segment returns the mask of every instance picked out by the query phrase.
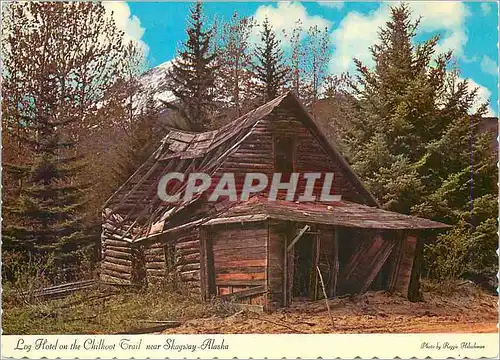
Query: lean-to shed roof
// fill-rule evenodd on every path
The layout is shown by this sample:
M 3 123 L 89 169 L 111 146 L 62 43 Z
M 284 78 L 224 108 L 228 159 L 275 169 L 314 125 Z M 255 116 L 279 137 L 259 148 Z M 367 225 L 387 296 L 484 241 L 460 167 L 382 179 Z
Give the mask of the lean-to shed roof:
M 447 228 L 451 226 L 442 223 L 426 219 L 388 211 L 375 207 L 367 206 L 346 201 L 341 201 L 327 204 L 290 202 L 282 200 L 271 201 L 263 197 L 255 196 L 247 201 L 233 206 L 218 217 L 205 222 L 204 225 L 216 225 L 220 224 L 252 222 L 270 219 L 283 220 L 298 222 L 323 224 L 339 226 L 372 229 L 391 229 L 395 230 L 410 229 L 417 230 Z

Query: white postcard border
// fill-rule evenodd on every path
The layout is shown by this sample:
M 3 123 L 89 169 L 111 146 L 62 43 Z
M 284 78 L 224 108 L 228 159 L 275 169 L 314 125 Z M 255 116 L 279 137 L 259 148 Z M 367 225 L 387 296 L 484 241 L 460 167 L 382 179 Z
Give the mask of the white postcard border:
M 430 334 L 319 334 L 315 335 L 291 334 L 253 334 L 223 335 L 219 334 L 183 335 L 22 335 L 2 335 L 2 358 L 53 359 L 57 358 L 70 359 L 78 358 L 83 359 L 99 358 L 104 359 L 129 359 L 133 358 L 168 359 L 231 359 L 235 358 L 242 359 L 248 358 L 261 359 L 315 359 L 319 358 L 328 359 L 338 358 L 347 359 L 360 358 L 365 359 L 380 358 L 391 359 L 397 357 L 401 359 L 420 358 L 444 359 L 449 358 L 499 358 L 499 340 L 498 333 L 474 334 Z

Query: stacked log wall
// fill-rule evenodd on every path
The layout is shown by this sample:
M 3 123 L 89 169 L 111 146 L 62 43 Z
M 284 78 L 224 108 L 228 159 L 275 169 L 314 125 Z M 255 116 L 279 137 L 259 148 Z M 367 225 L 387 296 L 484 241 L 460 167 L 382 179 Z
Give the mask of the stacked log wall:
M 101 236 L 101 251 L 102 256 L 100 274 L 100 279 L 105 282 L 128 285 L 133 284 L 133 270 L 135 254 L 129 242 L 110 238 L 110 235 L 105 230 Z
M 364 203 L 363 199 L 349 179 L 344 174 L 338 160 L 331 158 L 323 147 L 316 139 L 309 128 L 296 118 L 294 114 L 290 112 L 281 111 L 276 114 L 272 114 L 263 119 L 255 126 L 251 135 L 241 143 L 237 151 L 227 158 L 214 176 L 211 189 L 212 191 L 223 173 L 235 173 L 236 190 L 240 193 L 247 173 L 257 172 L 267 174 L 269 181 L 269 186 L 260 194 L 267 195 L 274 172 L 274 137 L 290 137 L 295 139 L 295 172 L 302 173 L 311 172 L 334 173 L 334 179 L 331 194 L 338 194 L 348 200 L 360 203 Z M 301 177 L 296 192 L 296 199 L 305 192 L 306 180 Z M 314 194 L 318 199 L 321 193 L 324 176 L 315 182 Z
M 192 229 L 165 235 L 159 238 L 157 242 L 144 245 L 144 251 L 146 275 L 148 284 L 166 283 L 167 280 L 173 282 L 174 286 L 193 294 L 200 294 L 200 253 L 199 228 Z M 171 257 L 172 264 L 169 263 L 168 257 Z M 167 253 L 170 251 L 174 252 L 171 254 Z
M 188 290 L 188 292 L 197 295 L 201 294 L 200 285 L 200 251 L 199 228 L 195 228 L 193 229 L 184 231 L 175 235 L 174 248 L 174 270 L 183 288 Z
M 143 250 L 145 261 L 145 271 L 148 285 L 162 283 L 166 280 L 167 271 L 166 266 L 165 260 L 164 249 L 165 244 L 162 242 L 157 242 L 143 246 Z

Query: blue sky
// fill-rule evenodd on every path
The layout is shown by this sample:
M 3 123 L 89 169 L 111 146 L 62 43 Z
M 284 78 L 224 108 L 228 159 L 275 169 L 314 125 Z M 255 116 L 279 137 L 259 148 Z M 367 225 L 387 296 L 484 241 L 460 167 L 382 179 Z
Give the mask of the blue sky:
M 333 45 L 329 68 L 333 74 L 353 69 L 352 57 L 356 57 L 370 64 L 368 47 L 377 41 L 377 29 L 385 23 L 389 17 L 389 3 L 343 2 L 206 2 L 205 7 L 206 16 L 210 19 L 216 17 L 229 18 L 235 10 L 242 16 L 253 16 L 258 22 L 267 16 L 278 30 L 289 29 L 299 17 L 305 25 L 319 25 L 328 27 Z M 409 3 L 415 15 L 423 16 L 417 40 L 424 40 L 435 34 L 441 34 L 439 50 L 443 51 L 453 49 L 463 78 L 471 79 L 471 86 L 479 86 L 481 98 L 491 100 L 490 114 L 498 115 L 498 3 L 460 2 L 429 2 L 417 1 Z M 149 65 L 153 67 L 172 59 L 179 43 L 185 39 L 185 31 L 186 21 L 191 3 L 187 2 L 128 2 L 112 5 L 118 25 L 124 29 L 128 36 L 140 42 L 146 48 Z

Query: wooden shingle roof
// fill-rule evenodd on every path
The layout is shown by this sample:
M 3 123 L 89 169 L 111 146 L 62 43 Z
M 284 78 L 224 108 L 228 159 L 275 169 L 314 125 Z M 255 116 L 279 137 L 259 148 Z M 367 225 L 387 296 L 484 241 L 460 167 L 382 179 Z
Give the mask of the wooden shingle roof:
M 394 230 L 411 229 L 415 230 L 448 228 L 450 225 L 426 219 L 388 211 L 375 207 L 367 206 L 346 201 L 325 204 L 311 203 L 298 203 L 281 200 L 271 201 L 263 197 L 255 196 L 247 201 L 233 206 L 218 217 L 208 221 L 203 225 L 211 225 L 260 221 L 268 219 L 272 219 L 308 223 L 313 223 L 349 227 L 372 229 L 390 229 Z
M 203 172 L 212 176 L 228 157 L 235 152 L 261 121 L 276 110 L 285 109 L 292 111 L 298 120 L 305 124 L 330 157 L 336 159 L 344 174 L 351 182 L 366 204 L 378 207 L 377 201 L 365 187 L 331 140 L 325 136 L 314 119 L 309 114 L 293 93 L 289 92 L 255 109 L 214 131 L 195 133 L 177 130 L 170 131 L 163 139 L 160 146 L 151 156 L 104 204 L 103 221 L 116 234 L 129 241 L 150 236 L 155 236 L 174 226 L 179 226 L 178 221 L 171 221 L 177 213 L 199 200 L 200 195 L 196 195 L 189 201 L 176 204 L 165 204 L 157 197 L 157 185 L 163 175 L 170 172 L 182 172 L 187 177 L 190 173 Z M 182 194 L 185 184 L 173 191 Z M 186 217 L 185 223 L 194 220 Z

